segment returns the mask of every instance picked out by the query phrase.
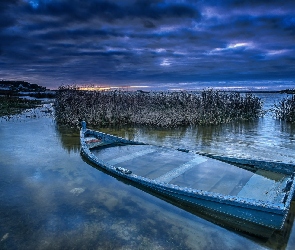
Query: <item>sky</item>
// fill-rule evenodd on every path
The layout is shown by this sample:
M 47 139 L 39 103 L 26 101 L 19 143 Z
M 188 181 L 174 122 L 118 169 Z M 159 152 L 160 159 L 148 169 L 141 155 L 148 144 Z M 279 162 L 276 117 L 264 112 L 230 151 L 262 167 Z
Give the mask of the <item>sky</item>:
M 221 86 L 254 85 L 267 87 L 284 83 L 288 86 L 295 86 L 295 0 L 247 0 L 205 0 L 201 1 L 183 0 L 127 0 L 123 1 L 113 0 L 0 0 L 0 80 L 24 80 L 54 89 L 63 84 L 91 84 L 103 86 L 146 86 L 174 88 L 191 88 L 195 86 L 205 86 L 216 85 Z

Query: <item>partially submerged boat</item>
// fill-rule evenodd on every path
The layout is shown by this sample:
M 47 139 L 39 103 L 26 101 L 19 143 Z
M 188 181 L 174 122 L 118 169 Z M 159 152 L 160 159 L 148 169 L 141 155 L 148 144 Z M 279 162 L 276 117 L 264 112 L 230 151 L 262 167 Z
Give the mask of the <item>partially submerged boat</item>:
M 224 221 L 226 225 L 233 224 L 236 229 L 248 232 L 259 236 L 268 237 L 276 230 L 282 229 L 289 211 L 292 198 L 295 190 L 294 167 L 281 163 L 259 164 L 255 165 L 255 161 L 249 161 L 246 165 L 239 161 L 235 165 L 227 162 L 234 162 L 234 159 L 226 159 L 221 157 L 217 160 L 211 155 L 206 156 L 194 153 L 187 150 L 162 147 L 129 140 L 115 136 L 92 130 L 86 128 L 86 123 L 82 121 L 82 128 L 80 132 L 81 150 L 82 155 L 94 165 L 103 169 L 109 174 L 129 181 L 133 184 L 174 202 L 187 204 L 194 207 L 207 215 L 218 218 L 218 222 Z

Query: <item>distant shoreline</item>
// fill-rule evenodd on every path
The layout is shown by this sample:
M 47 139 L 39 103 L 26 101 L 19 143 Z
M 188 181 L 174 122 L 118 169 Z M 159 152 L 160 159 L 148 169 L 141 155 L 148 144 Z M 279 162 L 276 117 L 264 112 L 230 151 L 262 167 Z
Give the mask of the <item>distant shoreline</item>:
M 284 90 L 218 90 L 221 92 L 229 92 L 246 93 L 262 93 L 279 94 L 295 94 L 295 89 L 293 90 L 286 89 Z
M 2 81 L 4 80 L 0 81 L 0 95 L 5 96 L 15 96 L 13 97 L 22 96 L 27 96 L 37 98 L 55 98 L 56 92 L 55 90 L 51 90 L 44 87 L 36 84 L 32 84 L 28 82 L 22 81 Z
M 55 98 L 56 92 L 59 90 L 52 90 L 37 84 L 32 84 L 28 82 L 22 81 L 10 81 L 2 80 L 0 83 L 0 95 L 21 96 L 27 96 L 39 98 Z M 214 87 L 204 87 L 204 89 L 194 89 L 196 90 L 191 89 L 185 90 L 186 89 L 180 90 L 149 90 L 133 90 L 131 91 L 150 92 L 179 92 L 183 91 L 192 92 L 201 92 L 206 89 L 213 89 L 219 92 L 236 93 L 253 94 L 257 93 L 268 94 L 266 93 L 273 94 L 295 94 L 295 88 L 291 89 L 275 90 L 257 90 L 235 89 L 225 89 L 227 88 L 222 89 L 218 89 L 218 87 Z M 118 90 L 126 91 L 127 90 L 118 88 Z M 115 89 L 111 90 L 105 90 L 108 91 L 114 91 Z

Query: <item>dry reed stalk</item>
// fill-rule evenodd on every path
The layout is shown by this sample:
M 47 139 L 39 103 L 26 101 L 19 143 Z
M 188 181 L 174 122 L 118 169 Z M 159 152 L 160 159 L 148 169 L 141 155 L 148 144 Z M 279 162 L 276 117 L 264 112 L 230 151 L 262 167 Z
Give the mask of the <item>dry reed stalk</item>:
M 251 94 L 242 95 L 239 93 L 227 93 L 210 90 L 204 90 L 200 94 L 192 92 L 144 92 L 112 91 L 83 91 L 79 90 L 74 86 L 66 86 L 59 89 L 56 97 L 55 108 L 56 119 L 58 123 L 74 126 L 78 125 L 81 120 L 85 120 L 92 125 L 103 125 L 138 124 L 165 127 L 172 127 L 188 125 L 209 124 L 216 124 L 227 123 L 236 120 L 249 120 L 258 118 L 262 113 L 262 101 L 257 97 Z

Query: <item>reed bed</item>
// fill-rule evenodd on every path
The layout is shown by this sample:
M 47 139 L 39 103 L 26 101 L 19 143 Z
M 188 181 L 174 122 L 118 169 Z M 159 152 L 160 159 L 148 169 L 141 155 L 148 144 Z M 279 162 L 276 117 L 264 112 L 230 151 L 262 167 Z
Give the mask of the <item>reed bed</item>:
M 0 117 L 12 115 L 20 113 L 25 110 L 27 109 L 34 108 L 41 104 L 41 101 L 37 100 L 30 100 L 16 97 L 6 96 L 0 96 Z
M 294 123 L 295 121 L 295 95 L 294 95 L 287 97 L 282 99 L 282 100 L 275 104 L 274 105 L 273 111 L 275 116 L 277 119 L 285 121 Z
M 55 115 L 58 123 L 72 126 L 76 126 L 83 120 L 92 125 L 112 125 L 135 124 L 165 127 L 172 127 L 188 125 L 211 124 L 216 124 L 227 123 L 236 120 L 248 120 L 255 119 L 262 114 L 262 101 L 251 94 L 242 95 L 238 93 L 227 93 L 210 90 L 205 90 L 200 93 L 188 92 L 146 92 L 138 91 L 134 92 L 122 91 L 83 91 L 71 86 L 62 86 L 57 92 L 55 106 Z

